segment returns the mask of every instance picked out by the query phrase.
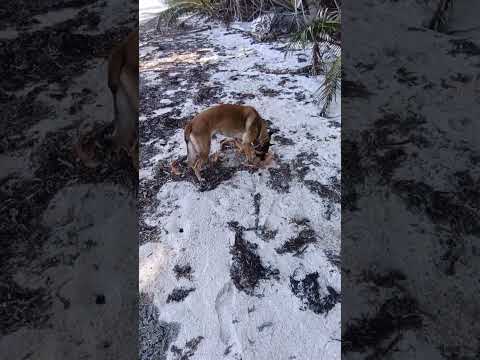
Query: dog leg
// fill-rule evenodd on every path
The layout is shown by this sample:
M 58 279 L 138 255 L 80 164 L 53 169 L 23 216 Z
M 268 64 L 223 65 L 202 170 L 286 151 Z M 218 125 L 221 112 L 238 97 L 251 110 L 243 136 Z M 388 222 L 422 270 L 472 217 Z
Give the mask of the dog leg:
M 205 180 L 201 175 L 201 171 L 208 159 L 208 154 L 206 160 L 204 154 L 200 154 L 199 158 L 195 161 L 195 163 L 193 167 L 194 172 L 197 178 L 200 182 L 204 182 Z
M 255 152 L 251 145 L 248 143 L 244 143 L 242 147 L 243 152 L 244 152 L 248 162 L 251 163 L 253 163 L 255 159 Z
M 245 161 L 242 165 L 253 168 L 258 168 L 259 160 L 256 156 L 256 153 L 251 144 L 247 143 L 242 143 L 241 146 L 242 150 L 245 154 L 246 158 L 246 163 Z
M 255 139 L 255 135 L 249 128 L 248 123 L 249 121 L 247 119 L 247 131 L 243 134 L 242 138 L 242 142 L 241 144 L 244 152 L 249 163 L 253 163 L 256 156 L 255 155 L 255 151 L 252 145 L 252 143 Z M 253 122 L 251 121 L 250 121 L 251 124 Z
M 195 176 L 197 177 L 198 181 L 203 182 L 205 182 L 205 178 L 202 177 L 200 171 L 201 170 L 197 167 L 195 167 L 194 170 Z
M 234 143 L 236 147 L 238 152 L 240 153 L 244 153 L 244 149 L 241 142 L 237 139 L 234 139 Z

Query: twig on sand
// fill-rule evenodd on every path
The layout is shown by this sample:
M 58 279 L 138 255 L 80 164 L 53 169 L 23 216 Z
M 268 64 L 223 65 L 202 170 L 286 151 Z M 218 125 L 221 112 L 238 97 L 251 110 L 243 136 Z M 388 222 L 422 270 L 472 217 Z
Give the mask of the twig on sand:
M 59 157 L 57 157 L 57 160 L 64 165 L 70 168 L 70 169 L 74 169 L 74 166 L 69 162 Z
M 300 68 L 294 69 L 284 69 L 280 70 L 274 69 L 268 69 L 267 67 L 259 65 L 255 65 L 254 68 L 262 72 L 267 74 L 286 75 L 307 75 L 311 74 L 312 70 L 312 66 L 310 65 L 304 66 Z
M 211 28 L 211 26 L 205 26 L 205 27 L 198 29 L 185 32 L 182 33 L 182 35 L 190 34 L 195 33 L 202 32 L 208 30 L 212 29 Z

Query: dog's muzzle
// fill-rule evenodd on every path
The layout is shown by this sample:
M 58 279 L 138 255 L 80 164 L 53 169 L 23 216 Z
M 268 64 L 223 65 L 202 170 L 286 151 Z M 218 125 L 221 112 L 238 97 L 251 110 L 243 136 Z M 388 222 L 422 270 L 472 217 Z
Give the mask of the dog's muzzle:
M 256 153 L 260 156 L 261 160 L 264 160 L 266 155 L 269 151 L 269 146 L 270 148 L 271 144 L 270 142 L 266 142 L 268 143 L 254 145 L 254 149 Z

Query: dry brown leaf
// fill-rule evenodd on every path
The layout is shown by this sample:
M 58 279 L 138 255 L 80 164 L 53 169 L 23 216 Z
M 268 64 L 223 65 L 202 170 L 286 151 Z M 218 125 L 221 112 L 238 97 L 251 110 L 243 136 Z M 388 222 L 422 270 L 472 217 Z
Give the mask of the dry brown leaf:
M 182 171 L 179 169 L 177 164 L 178 162 L 179 161 L 175 160 L 171 163 L 171 171 L 174 175 L 178 176 L 182 175 Z

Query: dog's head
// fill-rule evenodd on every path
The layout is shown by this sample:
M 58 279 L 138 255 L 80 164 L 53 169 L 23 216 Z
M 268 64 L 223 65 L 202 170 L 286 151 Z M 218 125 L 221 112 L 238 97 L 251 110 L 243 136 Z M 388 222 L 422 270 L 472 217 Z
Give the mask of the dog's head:
M 260 130 L 257 139 L 254 144 L 254 148 L 257 154 L 260 156 L 261 160 L 264 160 L 266 155 L 269 151 L 269 149 L 272 144 L 270 141 L 271 139 L 272 132 L 268 130 L 265 120 L 261 119 L 260 120 Z

